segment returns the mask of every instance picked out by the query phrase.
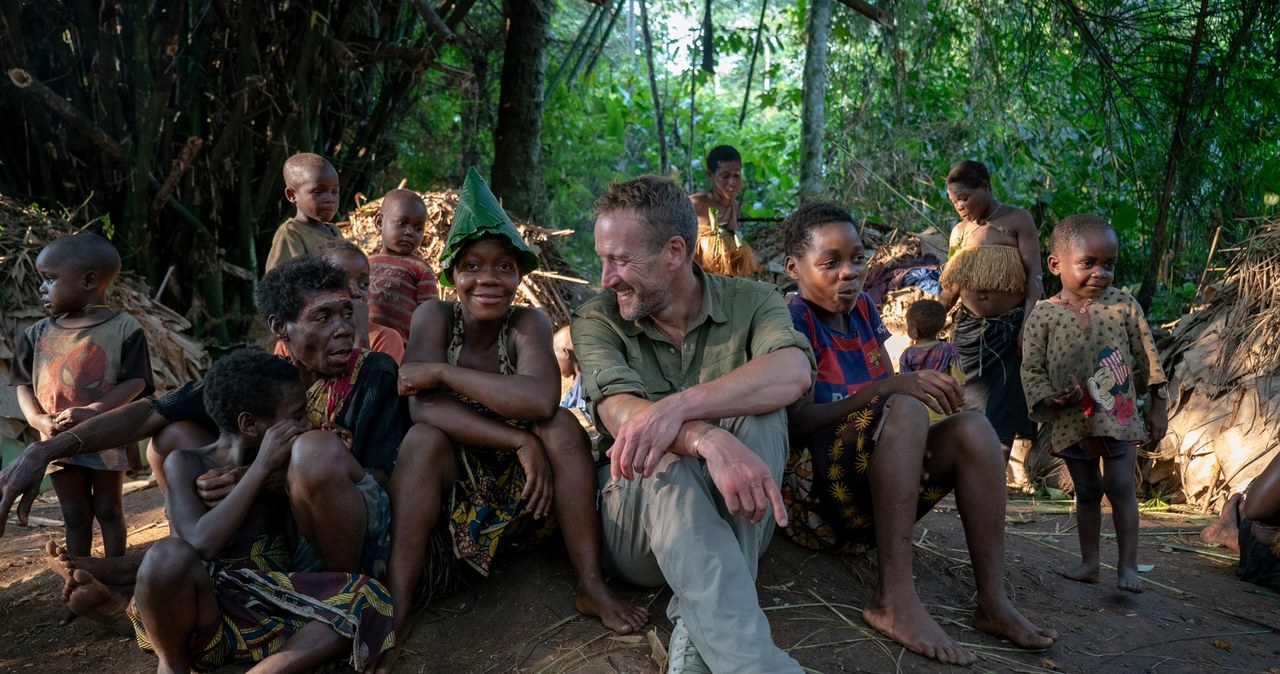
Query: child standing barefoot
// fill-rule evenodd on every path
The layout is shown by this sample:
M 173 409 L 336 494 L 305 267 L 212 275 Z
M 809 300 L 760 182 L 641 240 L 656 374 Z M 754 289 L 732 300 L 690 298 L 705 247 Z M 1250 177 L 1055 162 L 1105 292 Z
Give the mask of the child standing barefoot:
M 1022 378 L 1032 418 L 1048 425 L 1053 455 L 1064 457 L 1075 486 L 1082 564 L 1061 574 L 1081 582 L 1098 583 L 1100 570 L 1099 547 L 1102 495 L 1108 496 L 1119 548 L 1118 589 L 1136 593 L 1143 590 L 1137 571 L 1138 513 L 1134 480 L 1135 453 L 1142 440 L 1159 441 L 1167 429 L 1166 381 L 1142 309 L 1128 293 L 1112 287 L 1118 251 L 1118 238 L 1109 224 L 1095 215 L 1072 215 L 1059 222 L 1052 233 L 1048 269 L 1062 280 L 1062 292 L 1037 304 L 1027 322 Z M 1137 398 L 1152 391 L 1142 419 L 1137 418 Z
M 144 332 L 133 316 L 113 310 L 106 303 L 107 289 L 120 271 L 120 256 L 106 238 L 87 233 L 58 239 L 46 246 L 37 259 L 42 305 L 51 316 L 28 328 L 20 338 L 13 381 L 26 421 L 46 439 L 63 432 L 75 436 L 76 425 L 102 412 L 111 410 L 153 390 L 151 369 Z M 53 464 L 52 480 L 66 525 L 66 550 L 70 556 L 90 555 L 95 518 L 101 529 L 105 557 L 122 557 L 127 543 L 121 491 L 123 474 L 129 468 L 124 448 L 63 459 Z M 62 613 L 58 621 L 64 625 L 72 616 Z

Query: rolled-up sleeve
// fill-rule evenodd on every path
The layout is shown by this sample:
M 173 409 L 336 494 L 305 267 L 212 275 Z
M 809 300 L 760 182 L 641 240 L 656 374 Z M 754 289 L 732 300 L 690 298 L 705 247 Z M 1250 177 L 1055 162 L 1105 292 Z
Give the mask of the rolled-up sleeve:
M 757 309 L 751 328 L 750 353 L 752 358 L 760 357 L 784 348 L 794 347 L 803 351 L 809 360 L 811 380 L 816 377 L 816 362 L 809 339 L 794 328 L 792 316 L 781 296 L 776 293 L 767 294 Z
M 596 407 L 605 397 L 625 393 L 648 399 L 647 391 L 641 375 L 629 365 L 626 355 L 624 337 L 612 326 L 600 317 L 588 313 L 575 315 L 571 324 L 571 333 L 575 355 L 578 360 L 584 391 L 592 418 L 599 419 Z

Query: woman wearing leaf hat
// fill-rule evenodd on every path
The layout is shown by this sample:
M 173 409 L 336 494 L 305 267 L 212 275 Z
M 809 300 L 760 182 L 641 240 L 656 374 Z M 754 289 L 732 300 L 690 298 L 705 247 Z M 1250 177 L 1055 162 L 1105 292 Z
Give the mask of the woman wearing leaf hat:
M 594 508 L 596 484 L 588 437 L 573 415 L 559 406 L 559 377 L 548 318 L 538 309 L 512 306 L 521 278 L 538 267 L 540 258 L 523 239 L 474 168 L 470 168 L 441 259 L 441 284 L 456 289 L 457 302 L 429 301 L 415 311 L 400 380 L 401 394 L 414 396 L 410 405 L 413 418 L 434 428 L 433 440 L 415 451 L 402 454 L 394 478 L 419 481 L 416 490 L 392 489 L 400 497 L 393 502 L 392 566 L 398 570 L 419 569 L 443 503 L 455 555 L 486 576 L 500 542 L 523 531 L 541 538 L 549 532 L 546 516 L 555 512 L 578 579 L 577 609 L 622 634 L 637 630 L 648 620 L 645 608 L 621 601 L 605 585 L 600 567 L 600 527 Z M 392 573 L 387 580 L 397 607 L 397 634 L 400 639 L 410 630 L 408 608 L 418 573 Z

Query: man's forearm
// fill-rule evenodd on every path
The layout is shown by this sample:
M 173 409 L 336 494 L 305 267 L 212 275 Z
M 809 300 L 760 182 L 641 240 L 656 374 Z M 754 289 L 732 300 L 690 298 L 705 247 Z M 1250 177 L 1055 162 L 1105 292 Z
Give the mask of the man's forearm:
M 168 425 L 168 420 L 153 408 L 151 399 L 133 401 L 116 409 L 95 416 L 76 426 L 69 432 L 61 434 L 39 445 L 50 454 L 49 461 L 80 454 L 94 453 L 119 447 L 151 437 Z
M 624 423 L 634 414 L 654 404 L 648 400 L 627 394 L 620 394 L 604 399 L 598 408 L 601 425 L 615 435 Z M 700 420 L 689 420 L 683 422 L 671 445 L 665 451 L 683 455 L 694 455 L 693 449 L 700 435 L 707 431 L 710 424 Z
M 668 404 L 681 411 L 685 420 L 714 419 L 759 415 L 787 407 L 807 391 L 811 383 L 811 370 L 808 357 L 799 348 L 784 348 L 753 360 L 717 379 L 690 388 L 666 399 Z

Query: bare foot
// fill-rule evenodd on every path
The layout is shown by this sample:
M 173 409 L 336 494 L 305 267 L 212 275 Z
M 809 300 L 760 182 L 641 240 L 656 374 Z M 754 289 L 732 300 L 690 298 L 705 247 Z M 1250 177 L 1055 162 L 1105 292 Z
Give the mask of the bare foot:
M 75 613 L 70 610 L 66 605 L 57 610 L 50 619 L 50 623 L 59 627 L 67 626 L 78 617 Z
M 1136 569 L 1120 569 L 1118 572 L 1117 588 L 1123 591 L 1134 593 L 1142 593 L 1145 589 Z
M 949 637 L 919 602 L 917 597 L 906 606 L 894 606 L 881 603 L 876 598 L 863 610 L 863 619 L 876 630 L 915 653 L 950 664 L 967 665 L 976 661 L 976 656 Z
M 1200 533 L 1200 538 L 1207 543 L 1220 545 L 1239 555 L 1239 524 L 1237 508 L 1241 500 L 1241 494 L 1234 494 L 1225 505 L 1219 518 L 1204 528 Z
M 136 578 L 145 550 L 132 552 L 126 556 L 120 557 L 66 556 L 64 548 L 62 558 L 69 570 L 83 570 L 87 572 L 100 582 L 108 585 L 123 586 L 136 584 Z
M 975 627 L 984 632 L 1006 638 L 1020 648 L 1036 650 L 1049 648 L 1058 636 L 1056 630 L 1039 628 L 1022 615 L 1006 598 L 1001 605 L 989 608 L 980 604 L 974 612 L 973 622 Z
M 81 570 L 75 570 L 68 582 L 75 584 L 68 600 L 68 607 L 76 614 L 104 624 L 121 635 L 134 636 L 133 624 L 125 613 L 130 598 L 122 592 L 103 584 L 88 572 Z
M 52 541 L 45 543 L 45 562 L 63 581 L 63 604 L 67 604 L 77 583 L 72 578 L 72 573 L 76 572 L 76 568 L 72 563 L 66 549 Z M 77 615 L 65 606 L 52 616 L 51 622 L 60 627 L 75 620 Z
M 594 583 L 580 583 L 575 601 L 575 607 L 580 614 L 599 618 L 604 625 L 618 634 L 628 634 L 639 631 L 648 620 L 648 611 L 646 607 L 621 600 L 601 580 Z
M 1091 564 L 1081 563 L 1082 564 L 1066 569 L 1058 570 L 1059 575 L 1072 580 L 1085 583 L 1095 584 L 1099 582 L 1100 576 L 1099 566 L 1095 564 Z
M 64 547 L 56 544 L 50 539 L 45 546 L 46 562 L 50 569 L 65 580 L 68 579 L 72 569 L 68 567 L 69 558 Z
M 379 658 L 374 662 L 367 664 L 362 674 L 389 674 L 394 668 L 399 656 L 401 647 L 398 643 L 395 647 L 383 652 Z

